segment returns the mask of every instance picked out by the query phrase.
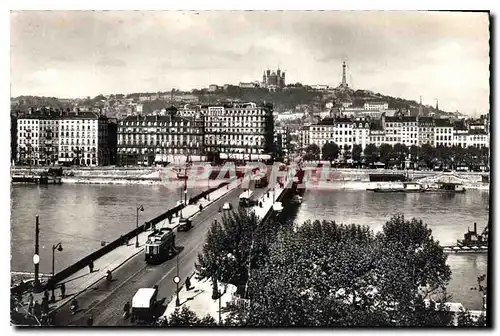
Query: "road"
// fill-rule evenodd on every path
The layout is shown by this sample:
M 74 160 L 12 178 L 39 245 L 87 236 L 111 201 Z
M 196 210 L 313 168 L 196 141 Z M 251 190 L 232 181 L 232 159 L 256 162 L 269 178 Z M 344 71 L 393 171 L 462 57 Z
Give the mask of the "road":
M 74 325 L 85 325 L 88 316 L 92 315 L 94 320 L 94 326 L 120 326 L 131 325 L 130 321 L 122 319 L 123 306 L 127 301 L 131 303 L 132 297 L 139 288 L 150 288 L 157 284 L 159 291 L 158 300 L 164 300 L 158 313 L 162 313 L 175 293 L 176 287 L 172 279 L 177 273 L 177 261 L 175 256 L 159 265 L 149 265 L 145 263 L 143 253 L 139 253 L 120 268 L 113 272 L 113 281 L 109 283 L 103 280 L 87 290 L 77 298 L 78 303 L 81 308 L 76 314 L 72 315 L 68 304 L 60 309 L 54 317 L 54 324 L 63 326 Z M 222 214 L 217 211 L 225 202 L 230 202 L 235 209 L 238 205 L 238 198 L 243 189 L 237 188 L 215 202 L 193 218 L 193 228 L 187 232 L 176 233 L 176 244 L 179 251 L 178 255 L 179 261 L 179 275 L 183 284 L 187 276 L 192 275 L 198 254 L 202 249 L 206 234 L 214 218 L 221 218 Z M 255 190 L 255 197 L 260 197 L 267 189 L 263 188 Z

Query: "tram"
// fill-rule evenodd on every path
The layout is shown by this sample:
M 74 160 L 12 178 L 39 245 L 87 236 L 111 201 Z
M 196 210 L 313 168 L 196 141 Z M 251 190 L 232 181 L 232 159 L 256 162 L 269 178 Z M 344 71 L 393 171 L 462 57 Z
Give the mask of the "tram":
M 145 246 L 145 260 L 148 264 L 152 264 L 157 263 L 164 261 L 176 253 L 175 244 L 175 235 L 171 228 L 161 228 L 156 230 L 148 236 Z

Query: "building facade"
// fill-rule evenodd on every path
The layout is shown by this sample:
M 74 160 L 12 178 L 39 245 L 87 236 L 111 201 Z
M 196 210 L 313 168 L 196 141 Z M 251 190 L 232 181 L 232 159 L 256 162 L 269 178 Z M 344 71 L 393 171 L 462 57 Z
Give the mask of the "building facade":
M 203 127 L 202 120 L 193 118 L 179 116 L 175 112 L 169 111 L 168 115 L 160 116 L 131 116 L 124 119 L 118 123 L 117 135 L 117 157 L 119 165 L 151 165 L 155 163 L 161 164 L 172 163 L 183 163 L 187 161 L 203 161 Z
M 432 146 L 434 145 L 434 119 L 431 117 L 418 117 L 418 144 L 421 146 L 425 144 Z
M 407 146 L 407 147 L 416 146 L 419 144 L 419 130 L 418 126 L 417 117 L 409 116 L 402 116 L 401 119 L 401 143 Z
M 274 132 L 274 142 L 276 146 L 276 152 L 278 153 L 282 153 L 286 156 L 289 152 L 290 135 L 290 131 L 288 127 L 275 127 Z
M 363 151 L 370 142 L 370 119 L 365 117 L 358 117 L 353 120 L 353 143 L 360 145 Z
M 382 128 L 385 132 L 385 142 L 393 146 L 397 143 L 402 143 L 402 133 L 403 121 L 399 116 L 387 117 L 384 115 L 381 119 L 382 124 Z M 377 134 L 376 138 L 380 137 Z
M 220 105 L 201 106 L 201 114 L 204 120 L 204 144 L 206 152 L 217 153 L 224 159 L 242 159 L 247 158 L 249 154 L 256 158 L 260 155 L 271 155 L 275 152 L 274 139 L 274 122 L 272 105 L 268 104 L 263 104 L 259 105 L 251 103 L 240 103 Z
M 325 118 L 320 123 L 310 126 L 310 133 L 309 131 L 310 142 L 318 145 L 321 150 L 324 145 L 329 142 L 332 142 L 337 144 L 341 150 L 341 154 L 345 150 L 351 149 L 353 145 L 355 135 L 354 134 L 352 121 L 348 118 Z
M 447 119 L 434 119 L 434 142 L 433 146 L 436 147 L 440 146 L 453 147 L 453 124 Z
M 364 105 L 364 110 L 368 110 L 379 111 L 387 110 L 389 107 L 388 103 L 386 102 L 365 102 Z
M 285 74 L 284 70 L 283 73 L 279 68 L 275 71 L 271 71 L 270 69 L 265 70 L 263 75 L 262 86 L 266 88 L 283 88 L 286 86 L 285 81 Z
M 91 112 L 77 112 L 75 113 L 61 114 L 59 121 L 58 143 L 59 153 L 59 163 L 74 163 L 80 165 L 92 166 L 101 165 L 110 165 L 110 149 L 108 141 L 108 118 L 97 113 Z
M 106 117 L 94 112 L 80 112 L 77 108 L 76 112 L 47 109 L 35 111 L 31 110 L 25 115 L 18 119 L 17 132 L 17 162 L 36 165 L 71 164 L 88 166 L 109 165 L 108 121 Z

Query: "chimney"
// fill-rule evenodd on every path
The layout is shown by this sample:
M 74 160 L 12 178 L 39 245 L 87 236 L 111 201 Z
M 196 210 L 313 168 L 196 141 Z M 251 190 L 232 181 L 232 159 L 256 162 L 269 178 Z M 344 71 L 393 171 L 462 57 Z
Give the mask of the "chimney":
M 477 234 L 477 224 L 475 221 L 474 226 L 474 233 Z

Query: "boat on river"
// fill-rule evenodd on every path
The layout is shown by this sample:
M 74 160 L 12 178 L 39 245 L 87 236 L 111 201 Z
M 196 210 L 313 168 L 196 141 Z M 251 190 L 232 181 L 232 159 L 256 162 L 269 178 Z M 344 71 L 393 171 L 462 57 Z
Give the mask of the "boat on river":
M 400 186 L 394 186 L 390 185 L 387 187 L 383 187 L 379 184 L 378 188 L 368 189 L 366 190 L 382 193 L 391 193 L 395 192 L 408 193 L 412 193 L 423 192 L 424 190 L 421 184 L 416 182 L 402 182 L 404 183 Z
M 443 249 L 445 252 L 460 253 L 488 253 L 488 226 L 486 226 L 481 234 L 477 234 L 477 225 L 478 224 L 474 223 L 474 230 L 472 231 L 468 228 L 466 233 L 464 235 L 464 239 L 459 239 L 456 246 L 444 246 Z
M 423 191 L 427 193 L 465 193 L 466 189 L 462 183 L 446 182 L 436 182 L 435 185 L 427 186 Z

